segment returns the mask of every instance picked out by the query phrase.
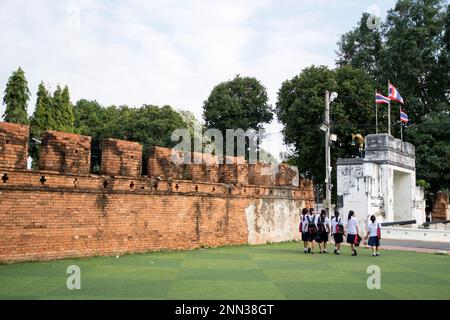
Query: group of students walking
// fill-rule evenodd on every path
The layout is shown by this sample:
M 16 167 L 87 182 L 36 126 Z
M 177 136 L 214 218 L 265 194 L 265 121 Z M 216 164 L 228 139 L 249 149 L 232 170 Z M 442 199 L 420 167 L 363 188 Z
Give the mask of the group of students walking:
M 319 253 L 327 253 L 327 244 L 329 241 L 329 235 L 331 234 L 335 243 L 334 254 L 340 255 L 341 251 L 341 245 L 344 241 L 344 236 L 346 236 L 346 242 L 350 245 L 352 256 L 357 256 L 356 248 L 362 240 L 359 234 L 358 222 L 355 216 L 354 211 L 350 210 L 346 224 L 342 221 L 338 211 L 335 211 L 335 215 L 330 220 L 327 216 L 327 210 L 322 209 L 319 215 L 313 208 L 304 208 L 302 211 L 299 229 L 302 235 L 302 240 L 304 244 L 304 253 L 314 254 L 316 243 L 319 243 Z M 380 256 L 379 252 L 381 233 L 380 224 L 376 222 L 376 218 L 373 214 L 368 225 L 368 231 L 365 239 L 368 240 L 368 245 L 371 247 L 373 256 Z

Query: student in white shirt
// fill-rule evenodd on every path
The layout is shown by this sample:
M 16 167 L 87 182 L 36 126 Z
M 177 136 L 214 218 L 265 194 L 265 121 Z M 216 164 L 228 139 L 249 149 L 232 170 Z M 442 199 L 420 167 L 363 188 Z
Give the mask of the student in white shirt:
M 304 252 L 305 254 L 308 252 L 309 246 L 309 239 L 308 226 L 306 217 L 309 215 L 309 211 L 308 208 L 304 208 L 302 209 L 301 220 L 301 226 L 302 239 L 304 246 Z
M 317 223 L 318 229 L 318 238 L 317 242 L 319 243 L 319 253 L 327 253 L 326 245 L 329 240 L 330 226 L 329 220 L 327 216 L 327 210 L 322 208 L 320 216 L 319 215 Z
M 339 216 L 339 211 L 335 211 L 335 215 L 331 220 L 331 229 L 335 243 L 334 255 L 335 254 L 339 255 L 340 253 L 340 249 L 342 241 L 343 243 L 344 229 L 343 224 L 341 219 Z
M 309 239 L 309 244 L 308 253 L 314 254 L 314 253 L 316 238 L 318 235 L 318 229 L 317 224 L 318 216 L 315 211 L 314 208 L 310 208 L 309 211 L 309 215 L 308 215 L 306 220 L 307 220 Z
M 371 246 L 372 252 L 374 257 L 379 256 L 380 238 L 379 240 L 380 224 L 376 222 L 376 217 L 373 215 L 370 217 L 371 223 L 368 224 L 368 231 L 366 236 L 365 239 L 369 238 L 368 244 Z
M 358 232 L 359 234 L 358 227 L 358 223 L 356 217 L 355 219 L 355 214 L 353 210 L 350 210 L 348 215 L 347 228 L 347 243 L 349 243 L 351 247 L 352 256 L 357 256 L 357 253 L 355 247 L 355 243 L 357 242 Z

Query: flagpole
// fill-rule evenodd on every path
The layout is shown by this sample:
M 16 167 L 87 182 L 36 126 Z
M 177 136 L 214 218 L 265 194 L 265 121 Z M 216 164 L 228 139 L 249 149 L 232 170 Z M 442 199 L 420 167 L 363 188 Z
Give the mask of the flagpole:
M 391 135 L 391 118 L 390 120 L 391 107 L 390 100 L 388 103 L 388 134 Z
M 375 103 L 376 119 L 376 134 L 378 134 L 378 111 L 377 113 L 378 109 L 376 100 L 375 98 Z M 377 90 L 375 90 L 375 97 L 377 93 Z
M 390 120 L 391 112 L 391 106 L 390 101 L 389 99 L 388 106 L 388 134 L 391 135 L 391 118 Z M 389 87 L 390 81 L 388 81 L 388 96 L 390 95 L 389 92 Z
M 402 107 L 401 106 L 399 107 L 400 113 L 400 117 L 401 133 L 401 140 L 403 143 L 403 122 L 401 118 Z

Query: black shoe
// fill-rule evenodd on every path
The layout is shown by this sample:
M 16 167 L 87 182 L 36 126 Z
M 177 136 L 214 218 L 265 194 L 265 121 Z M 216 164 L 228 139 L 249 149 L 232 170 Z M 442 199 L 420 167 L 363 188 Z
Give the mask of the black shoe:
M 308 251 L 306 252 L 311 253 L 311 248 L 308 248 Z
M 357 256 L 357 252 L 355 248 L 354 253 L 354 254 L 351 255 Z
M 334 254 L 337 254 L 337 249 L 334 249 Z

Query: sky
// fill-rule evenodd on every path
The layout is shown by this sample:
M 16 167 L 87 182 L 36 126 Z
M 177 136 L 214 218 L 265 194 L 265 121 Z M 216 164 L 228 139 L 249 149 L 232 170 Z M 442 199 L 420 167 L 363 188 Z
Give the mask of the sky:
M 355 27 L 364 11 L 384 17 L 396 0 L 242 0 L 238 1 L 228 0 L 126 0 L 71 1 L 41 0 L 0 0 L 0 90 L 3 94 L 9 75 L 20 66 L 24 69 L 32 94 L 28 109 L 30 116 L 34 109 L 38 84 L 42 81 L 53 91 L 57 85 L 69 85 L 72 103 L 80 99 L 96 100 L 102 105 L 125 105 L 139 107 L 144 104 L 169 105 L 180 110 L 190 110 L 201 120 L 203 103 L 216 84 L 233 79 L 235 75 L 256 77 L 267 89 L 270 105 L 275 106 L 278 91 L 284 81 L 290 79 L 312 64 L 334 67 L 339 36 Z M 266 126 L 268 136 L 262 145 L 278 159 L 279 153 L 286 150 L 282 140 L 282 125 L 275 120 Z M 5 106 L 0 105 L 0 115 L 4 114 Z

